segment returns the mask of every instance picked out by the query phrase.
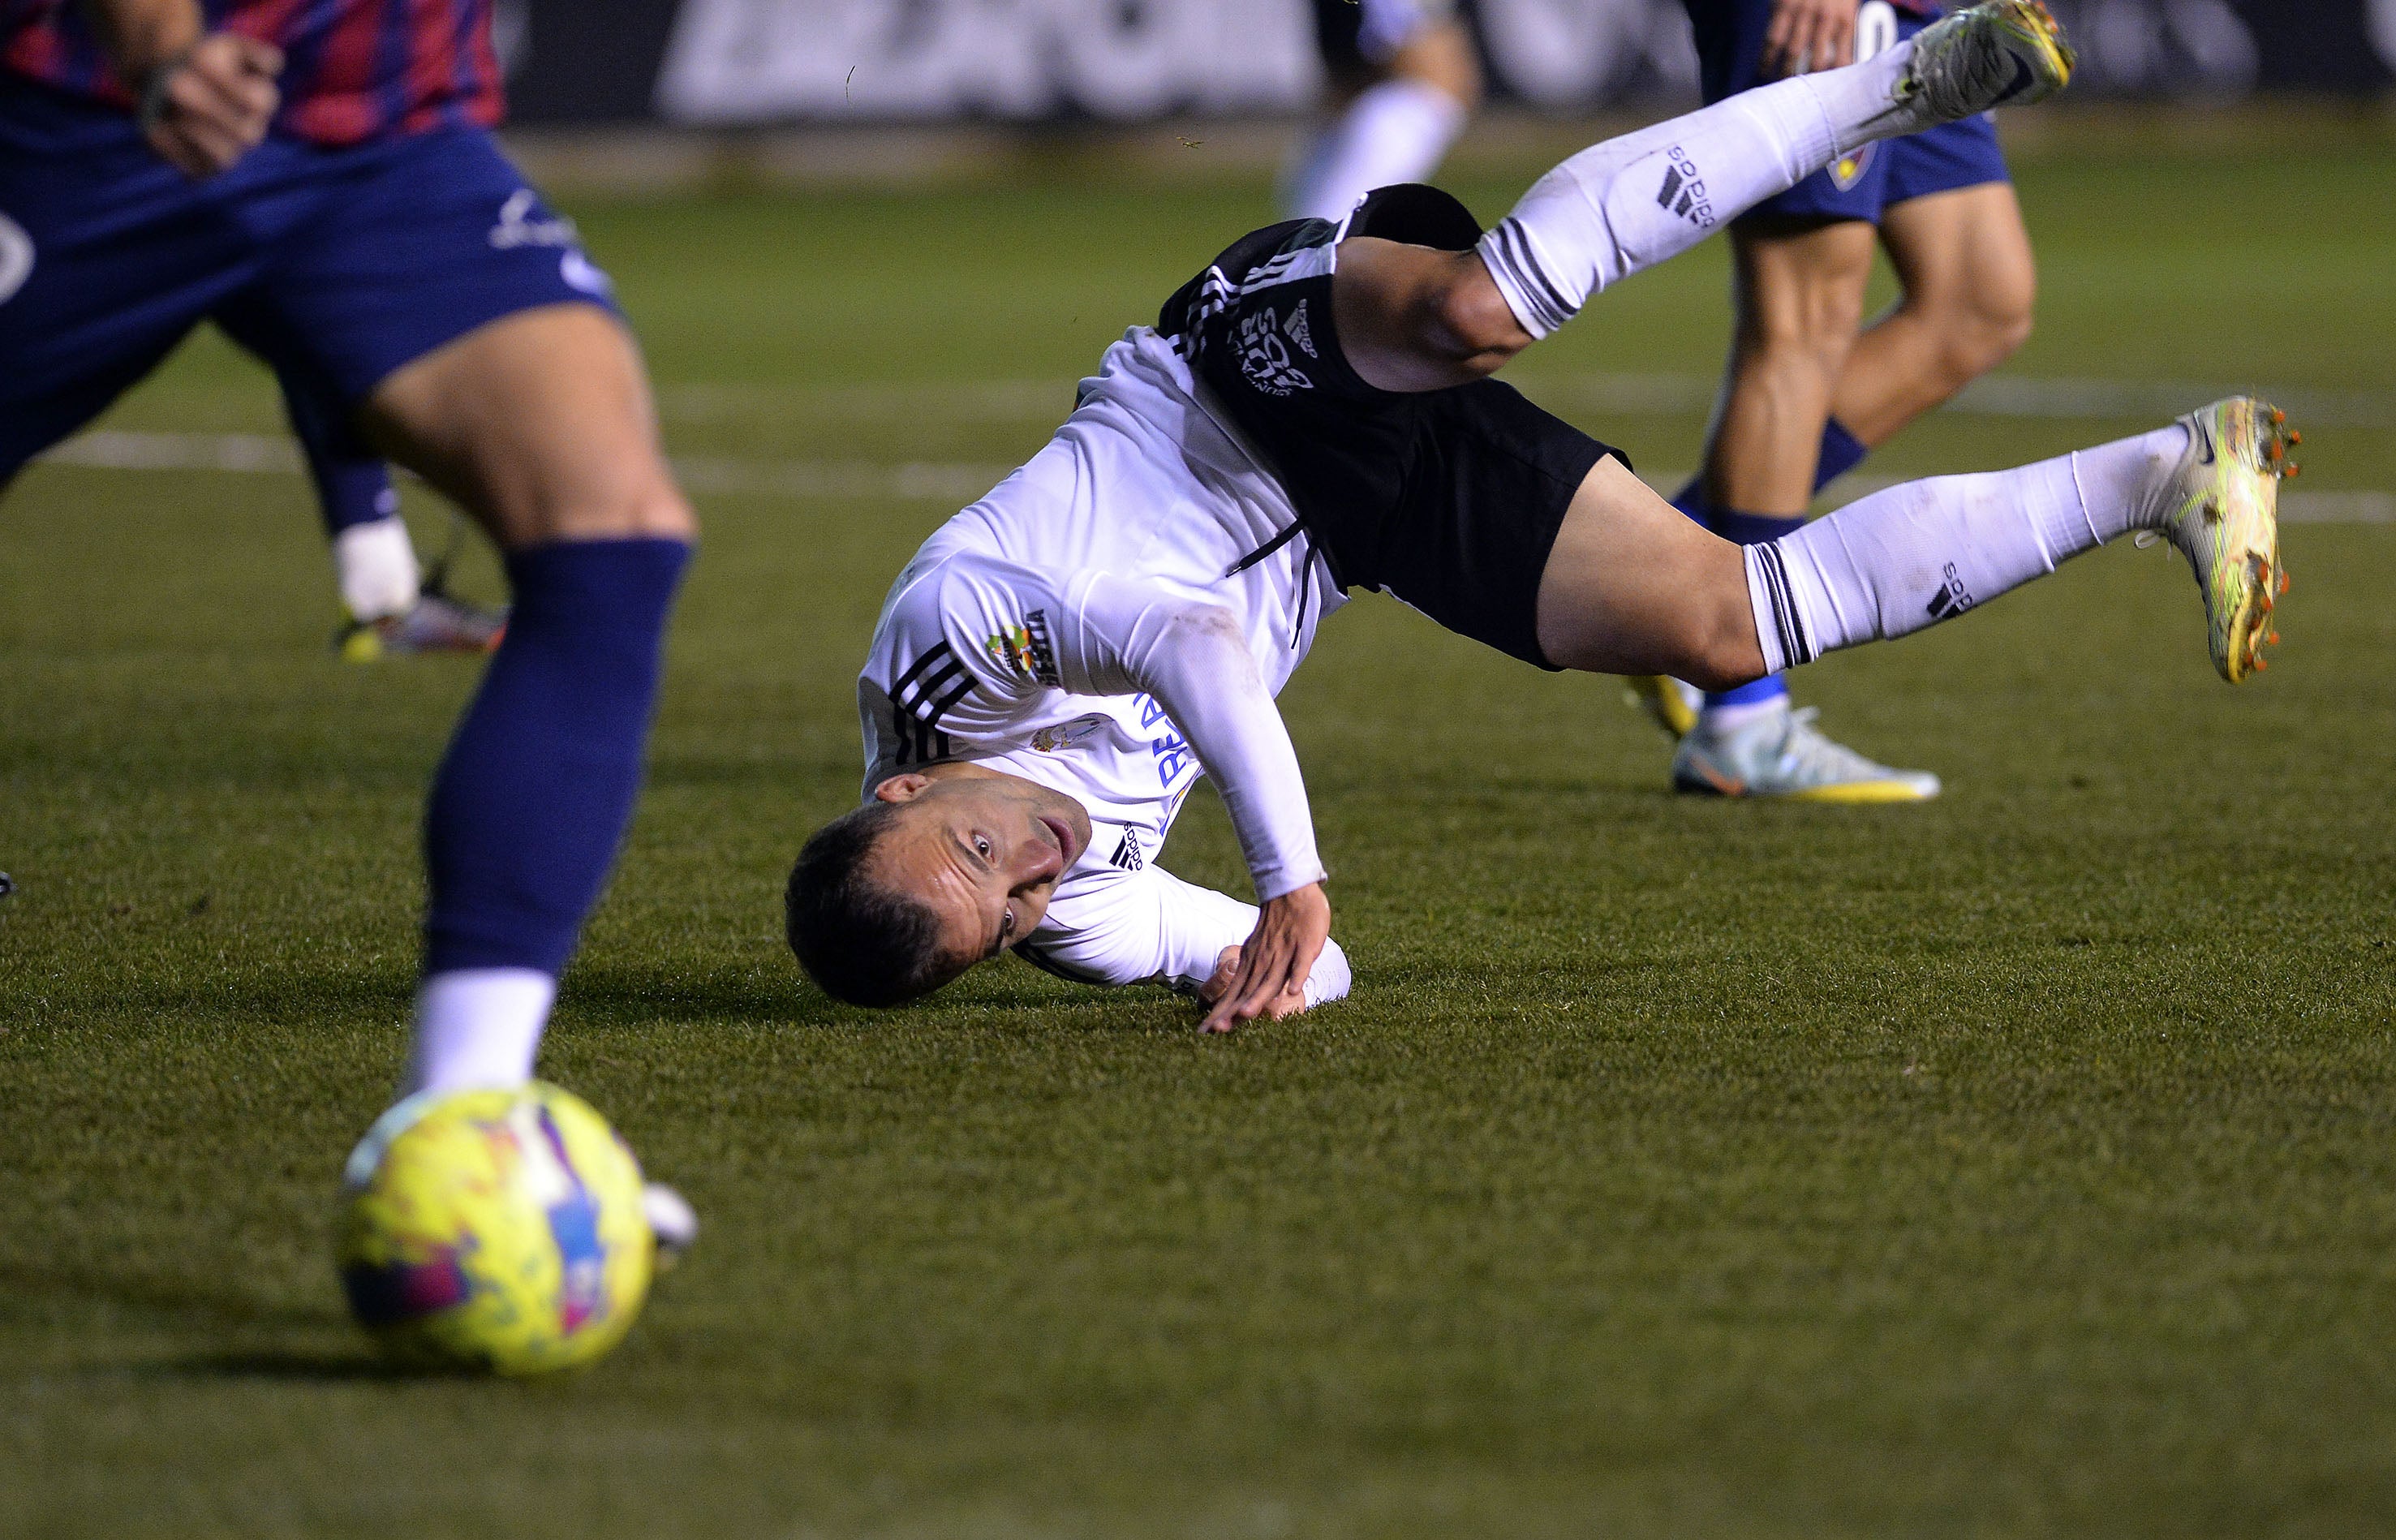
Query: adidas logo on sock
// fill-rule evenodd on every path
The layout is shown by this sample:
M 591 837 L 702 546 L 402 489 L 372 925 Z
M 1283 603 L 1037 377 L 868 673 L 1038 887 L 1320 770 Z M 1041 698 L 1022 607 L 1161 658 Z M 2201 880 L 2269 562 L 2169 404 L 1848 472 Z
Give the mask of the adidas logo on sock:
M 1668 163 L 1667 174 L 1657 198 L 1658 205 L 1675 215 L 1687 219 L 1701 229 L 1712 227 L 1715 217 L 1701 177 L 1692 159 L 1677 145 L 1667 150 Z
M 1928 616 L 1934 621 L 1947 618 L 1973 606 L 1975 599 L 1957 576 L 1956 564 L 1946 564 L 1943 571 L 1944 582 L 1926 606 Z

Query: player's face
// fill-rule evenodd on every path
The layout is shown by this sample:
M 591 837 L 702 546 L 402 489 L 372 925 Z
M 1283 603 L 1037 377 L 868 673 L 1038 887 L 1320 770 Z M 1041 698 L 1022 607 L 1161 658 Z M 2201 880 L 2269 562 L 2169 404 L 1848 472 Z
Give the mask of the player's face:
M 929 906 L 941 917 L 945 950 L 962 967 L 994 955 L 1030 934 L 1044 916 L 1060 877 L 1090 843 L 1091 828 L 1086 809 L 1071 798 L 1008 775 L 983 774 L 895 777 L 876 790 L 877 798 L 903 804 L 903 814 L 880 843 L 874 875 Z

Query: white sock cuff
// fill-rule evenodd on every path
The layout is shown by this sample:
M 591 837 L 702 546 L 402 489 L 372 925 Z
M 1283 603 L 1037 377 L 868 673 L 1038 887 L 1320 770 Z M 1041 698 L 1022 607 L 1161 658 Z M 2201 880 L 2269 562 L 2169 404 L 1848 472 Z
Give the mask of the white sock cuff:
M 369 621 L 406 612 L 419 598 L 421 575 L 407 527 L 395 514 L 342 529 L 333 539 L 333 554 L 340 597 L 354 620 Z
M 1501 295 L 1523 328 L 1536 340 L 1549 337 L 1577 312 L 1578 303 L 1569 300 L 1551 285 L 1532 251 L 1530 234 L 1519 219 L 1510 217 L 1485 232 L 1475 248 Z
M 528 1081 L 557 985 L 554 977 L 534 969 L 505 967 L 453 970 L 425 977 L 419 993 L 414 1050 L 402 1094 L 521 1085 Z
M 1743 547 L 1749 591 L 1767 674 L 1776 673 L 1812 660 L 1817 654 L 1804 617 L 1780 542 L 1769 541 Z

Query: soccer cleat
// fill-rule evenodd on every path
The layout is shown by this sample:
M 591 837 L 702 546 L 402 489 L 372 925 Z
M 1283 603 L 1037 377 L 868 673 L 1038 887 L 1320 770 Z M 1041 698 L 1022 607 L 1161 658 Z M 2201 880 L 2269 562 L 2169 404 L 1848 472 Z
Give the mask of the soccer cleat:
M 2277 595 L 2287 588 L 2277 543 L 2276 498 L 2280 477 L 2296 473 L 2285 452 L 2302 437 L 2286 427 L 2284 413 L 2257 398 L 2240 396 L 2219 401 L 2176 419 L 2189 431 L 2189 442 L 2168 481 L 2158 490 L 2155 512 L 2161 534 L 2188 556 L 2206 603 L 2212 659 L 2224 679 L 2234 684 L 2266 666 L 2260 649 L 2278 638 L 2269 620 Z
M 1896 101 L 1928 126 L 1957 121 L 2000 106 L 2026 106 L 2054 94 L 2068 83 L 2076 66 L 2076 54 L 2041 0 L 1990 0 L 1937 20 L 1914 37 L 1912 56 L 1897 88 Z
M 505 632 L 506 612 L 481 609 L 429 587 L 407 610 L 371 621 L 350 620 L 335 637 L 335 646 L 343 659 L 363 664 L 388 657 L 440 653 L 486 654 L 497 649 Z
M 1815 727 L 1816 709 L 1791 710 L 1784 698 L 1767 710 L 1726 729 L 1714 729 L 1702 719 L 1681 741 L 1672 764 L 1675 790 L 1701 794 L 1852 803 L 1926 801 L 1940 794 L 1940 779 L 1931 772 L 1897 769 L 1880 764 L 1830 739 Z
M 1703 700 L 1702 693 L 1682 681 L 1664 675 L 1624 676 L 1626 702 L 1643 710 L 1668 737 L 1677 742 L 1695 727 Z

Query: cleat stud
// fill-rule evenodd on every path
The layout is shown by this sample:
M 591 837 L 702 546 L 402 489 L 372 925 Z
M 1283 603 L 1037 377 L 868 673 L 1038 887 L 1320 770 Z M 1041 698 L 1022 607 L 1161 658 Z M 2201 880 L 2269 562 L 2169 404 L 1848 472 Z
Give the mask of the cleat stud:
M 2287 420 L 2283 410 L 2274 407 L 2270 409 L 2269 417 L 2271 423 L 2276 426 Z
M 2290 461 L 2283 473 L 2286 479 L 2296 479 L 2301 474 L 2301 466 L 2296 462 Z
M 2300 445 L 2304 441 L 2301 431 L 2291 430 L 2286 436 L 2286 442 L 2291 445 Z
M 2280 644 L 2281 639 L 2279 633 L 2274 631 L 2268 633 L 2265 639 L 2268 644 L 2276 645 Z

